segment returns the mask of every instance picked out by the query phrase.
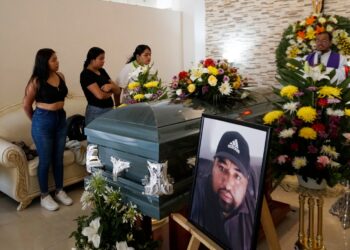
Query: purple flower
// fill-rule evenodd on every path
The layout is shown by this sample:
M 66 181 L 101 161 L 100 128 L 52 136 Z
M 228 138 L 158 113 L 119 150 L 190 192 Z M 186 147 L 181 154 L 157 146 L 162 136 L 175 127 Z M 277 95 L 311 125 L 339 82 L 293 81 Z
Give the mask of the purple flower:
M 310 91 L 316 91 L 317 89 L 317 87 L 315 86 L 309 86 L 307 89 Z
M 218 72 L 220 75 L 224 73 L 224 70 L 220 68 L 219 67 Z
M 296 92 L 294 95 L 298 97 L 302 96 L 305 94 L 303 92 L 299 91 L 300 92 Z
M 137 103 L 137 101 L 133 99 L 130 99 L 126 102 L 129 104 L 133 104 Z
M 162 90 L 158 90 L 157 93 L 158 96 L 160 96 L 164 93 L 163 92 Z
M 176 81 L 174 81 L 171 86 L 173 89 L 177 89 L 178 87 L 178 82 Z
M 209 91 L 209 87 L 206 85 L 207 86 L 203 86 L 202 89 L 202 94 L 204 94 L 208 92 Z
M 180 94 L 179 98 L 180 96 L 180 99 L 185 99 L 187 97 L 185 93 L 181 93 L 183 94 Z
M 312 154 L 316 154 L 318 151 L 318 150 L 315 146 L 311 145 L 309 145 L 308 148 L 308 153 Z
M 341 101 L 339 99 L 335 98 L 328 98 L 327 101 L 327 103 L 332 104 L 340 103 Z
M 302 120 L 296 118 L 295 117 L 292 121 L 293 126 L 299 127 L 302 126 L 303 122 Z
M 279 139 L 279 144 L 285 144 L 286 142 L 286 140 L 284 139 Z
M 152 97 L 153 100 L 158 98 L 158 95 L 157 94 L 153 94 Z
M 172 81 L 177 81 L 178 79 L 179 78 L 175 75 L 175 77 L 174 75 L 172 79 L 174 80 Z
M 228 76 L 226 74 L 223 78 L 224 83 L 225 82 L 228 82 L 230 80 Z

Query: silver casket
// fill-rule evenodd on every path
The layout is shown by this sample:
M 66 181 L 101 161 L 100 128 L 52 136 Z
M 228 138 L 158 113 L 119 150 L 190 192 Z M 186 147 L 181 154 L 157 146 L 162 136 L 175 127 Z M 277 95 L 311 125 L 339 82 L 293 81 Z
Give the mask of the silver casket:
M 103 173 L 110 185 L 114 187 L 119 187 L 126 201 L 130 201 L 137 205 L 142 213 L 153 218 L 160 219 L 181 208 L 189 201 L 193 176 L 193 165 L 188 164 L 188 159 L 196 156 L 199 138 L 200 120 L 203 112 L 236 119 L 241 119 L 253 122 L 260 122 L 262 115 L 273 108 L 271 103 L 279 99 L 270 89 L 264 88 L 252 89 L 250 100 L 243 103 L 237 103 L 231 111 L 222 112 L 211 106 L 200 103 L 190 103 L 186 102 L 176 103 L 166 100 L 160 102 L 135 104 L 110 111 L 98 117 L 85 128 L 88 143 L 97 145 L 99 158 L 104 166 Z M 143 180 L 149 176 L 148 165 L 147 161 L 168 163 L 168 173 L 173 180 L 173 193 L 169 195 L 146 195 Z M 130 168 L 117 177 L 112 175 L 113 165 L 111 161 L 111 156 L 130 162 Z

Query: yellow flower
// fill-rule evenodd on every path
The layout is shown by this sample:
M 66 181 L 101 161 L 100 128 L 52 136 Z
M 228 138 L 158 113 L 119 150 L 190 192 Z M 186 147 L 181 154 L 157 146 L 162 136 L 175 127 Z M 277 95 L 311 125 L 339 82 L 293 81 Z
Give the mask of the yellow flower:
M 332 97 L 341 98 L 341 93 L 342 89 L 337 87 L 325 86 L 322 86 L 318 92 L 318 97 L 321 98 L 328 97 Z
M 117 105 L 117 108 L 121 108 L 129 105 L 125 104 L 124 102 L 122 105 L 121 103 L 118 107 Z
M 196 88 L 195 84 L 189 84 L 187 88 L 187 89 L 189 93 L 193 93 L 194 92 Z
M 301 107 L 297 112 L 297 117 L 305 122 L 312 122 L 316 119 L 317 113 L 315 109 L 310 106 L 305 106 L 307 107 Z
M 277 110 L 273 110 L 275 111 L 268 112 L 263 118 L 264 124 L 271 124 L 276 120 L 280 118 L 284 113 L 283 111 Z
M 289 58 L 296 58 L 299 54 L 302 51 L 295 45 L 290 45 L 292 46 L 288 47 L 287 51 L 286 51 L 288 59 Z
M 236 89 L 240 88 L 241 84 L 241 82 L 240 81 L 237 81 L 233 82 L 233 88 Z
M 317 133 L 313 128 L 307 127 L 302 127 L 304 128 L 300 129 L 299 133 L 299 137 L 301 137 L 305 139 L 315 140 L 317 137 Z
M 294 95 L 298 92 L 298 88 L 296 86 L 292 85 L 288 85 L 284 87 L 280 90 L 280 95 L 283 97 L 284 96 L 288 98 L 289 99 L 293 99 Z
M 344 113 L 346 116 L 350 116 L 350 109 L 346 108 L 344 109 Z
M 310 40 L 315 39 L 316 35 L 315 35 L 316 33 L 314 29 L 312 28 L 314 27 L 309 26 L 306 31 L 306 35 L 305 38 L 308 38 Z
M 144 87 L 149 88 L 156 88 L 158 86 L 159 82 L 157 81 L 153 81 L 149 82 L 145 84 L 144 83 Z
M 208 79 L 208 81 L 209 85 L 214 87 L 215 86 L 217 85 L 217 79 L 214 75 L 210 75 Z
M 144 95 L 142 94 L 137 94 L 132 98 L 137 101 L 142 101 L 140 100 L 144 99 Z
M 218 69 L 216 67 L 210 66 L 208 67 L 208 71 L 210 74 L 215 76 L 218 75 Z
M 132 90 L 140 86 L 140 83 L 138 82 L 132 82 L 128 84 L 128 89 L 131 90 Z

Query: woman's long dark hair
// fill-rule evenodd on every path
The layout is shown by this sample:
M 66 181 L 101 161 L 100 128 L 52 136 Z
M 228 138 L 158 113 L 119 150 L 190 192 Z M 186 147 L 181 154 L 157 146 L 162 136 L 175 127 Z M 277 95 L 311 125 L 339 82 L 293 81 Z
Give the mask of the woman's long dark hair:
M 44 48 L 39 50 L 36 54 L 35 61 L 33 69 L 32 74 L 28 82 L 26 89 L 27 89 L 29 83 L 31 82 L 35 79 L 37 79 L 37 83 L 39 84 L 37 87 L 41 87 L 40 86 L 41 83 L 46 82 L 49 77 L 50 71 L 49 64 L 48 62 L 51 57 L 55 52 L 53 49 L 49 48 Z
M 126 64 L 130 63 L 131 62 L 136 60 L 137 55 L 139 55 L 139 56 L 147 49 L 151 51 L 151 48 L 147 45 L 142 44 L 138 45 L 133 53 L 133 54 L 128 60 Z
M 92 60 L 96 59 L 99 55 L 104 54 L 105 52 L 104 50 L 98 47 L 94 47 L 90 48 L 87 54 L 86 60 L 85 60 L 83 68 L 86 69 Z

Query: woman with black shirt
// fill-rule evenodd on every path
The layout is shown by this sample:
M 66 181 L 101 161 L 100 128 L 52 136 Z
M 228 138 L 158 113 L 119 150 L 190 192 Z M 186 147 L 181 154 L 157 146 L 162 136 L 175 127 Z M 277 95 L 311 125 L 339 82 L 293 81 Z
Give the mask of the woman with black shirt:
M 83 91 L 88 103 L 86 110 L 85 117 L 85 124 L 88 124 L 97 117 L 102 114 L 110 110 L 115 106 L 119 106 L 120 93 L 120 89 L 110 78 L 107 72 L 103 68 L 105 57 L 105 52 L 100 48 L 96 47 L 92 47 L 88 52 L 84 65 L 84 68 L 80 75 L 80 81 Z M 114 98 L 113 102 L 112 94 Z
M 64 101 L 68 91 L 63 74 L 58 72 L 59 64 L 56 54 L 52 49 L 45 48 L 39 50 L 36 55 L 33 71 L 25 90 L 25 95 L 23 101 L 23 107 L 26 114 L 32 121 L 32 136 L 39 156 L 38 177 L 41 195 L 41 206 L 52 211 L 60 208 L 49 193 L 48 184 L 48 179 L 49 169 L 52 164 L 56 189 L 55 200 L 67 205 L 71 205 L 73 201 L 63 190 L 63 157 L 65 145 L 67 128 L 66 123 L 66 114 L 64 108 Z M 35 101 L 36 107 L 34 111 L 32 106 Z

